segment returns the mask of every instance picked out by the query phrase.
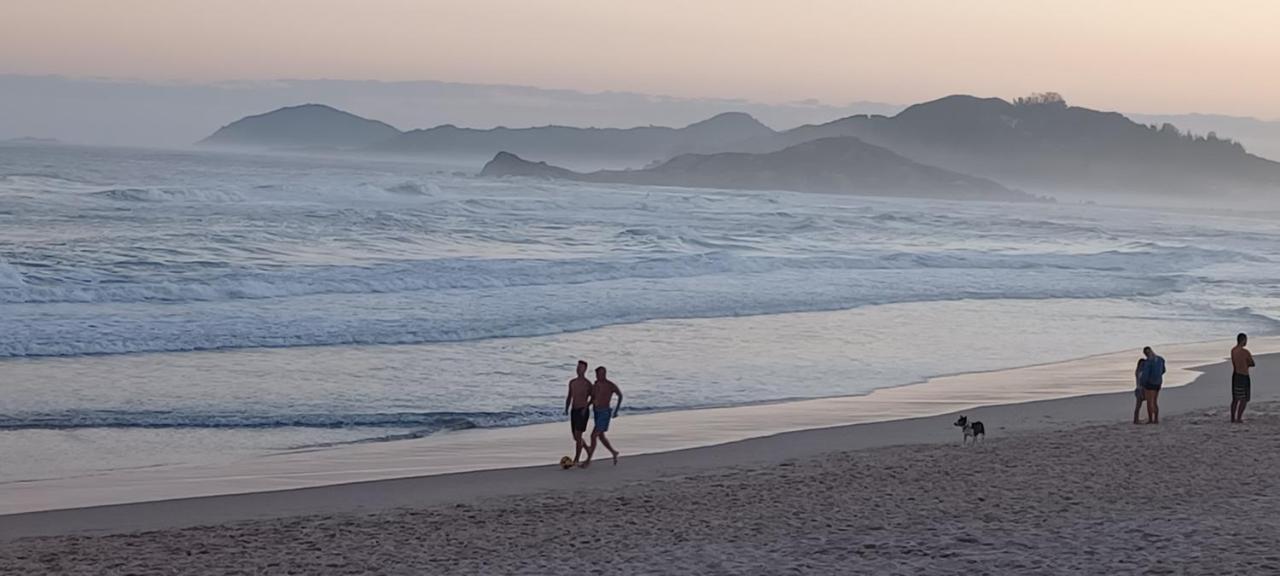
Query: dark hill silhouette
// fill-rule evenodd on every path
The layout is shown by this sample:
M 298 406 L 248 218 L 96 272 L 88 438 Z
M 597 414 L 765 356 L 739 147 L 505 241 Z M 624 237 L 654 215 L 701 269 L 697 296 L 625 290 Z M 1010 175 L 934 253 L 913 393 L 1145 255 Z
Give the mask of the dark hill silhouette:
M 378 142 L 394 138 L 400 134 L 399 130 L 385 123 L 360 117 L 328 106 L 317 104 L 305 104 L 275 110 L 263 114 L 245 117 L 222 128 L 200 142 L 201 145 L 270 148 L 323 149 L 328 148 L 349 149 L 364 148 Z
M 396 138 L 374 145 L 371 150 L 387 153 L 488 159 L 500 151 L 548 159 L 572 165 L 610 164 L 639 166 L 685 153 L 705 153 L 745 149 L 755 145 L 769 147 L 777 133 L 746 113 L 729 112 L 680 128 L 651 126 L 631 128 L 584 128 L 561 126 L 518 128 L 469 129 L 448 125 L 422 130 L 409 131 Z
M 481 176 L 526 176 L 594 182 L 737 189 L 758 189 L 882 196 L 940 198 L 960 200 L 993 200 L 1016 201 L 1036 200 L 1032 196 L 1009 189 L 995 182 L 917 163 L 890 150 L 849 137 L 812 140 L 775 152 L 758 154 L 748 153 L 684 154 L 653 167 L 637 170 L 608 170 L 589 173 L 578 173 L 541 162 L 531 162 L 505 152 L 498 153 L 481 171 Z
M 1124 192 L 1192 195 L 1236 191 L 1280 191 L 1280 164 L 1247 153 L 1237 142 L 1210 137 L 1193 137 L 1170 125 L 1157 127 L 1138 124 L 1120 114 L 1070 106 L 1055 95 L 1010 102 L 999 99 L 956 95 L 912 106 L 894 116 L 853 116 L 825 124 L 799 127 L 776 136 L 774 148 L 823 137 L 852 136 L 888 148 L 925 163 L 1026 188 L 1045 191 Z
M 545 162 L 535 162 L 523 159 L 516 155 L 504 151 L 499 153 L 482 168 L 480 175 L 495 177 L 527 177 L 574 180 L 583 180 L 589 177 L 588 175 L 551 165 Z

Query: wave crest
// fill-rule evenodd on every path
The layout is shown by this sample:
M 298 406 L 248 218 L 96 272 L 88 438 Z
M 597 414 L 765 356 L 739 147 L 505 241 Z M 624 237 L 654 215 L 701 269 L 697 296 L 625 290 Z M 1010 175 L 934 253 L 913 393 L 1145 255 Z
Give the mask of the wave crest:
M 199 190 L 152 188 L 113 188 L 90 193 L 91 196 L 110 200 L 126 202 L 237 202 L 245 200 L 244 196 L 236 192 L 215 190 Z
M 193 265 L 185 270 L 173 268 L 156 282 L 145 277 L 123 278 L 115 271 L 69 270 L 56 275 L 46 270 L 31 270 L 26 282 L 21 268 L 0 262 L 0 303 L 202 302 L 263 299 L 324 294 L 382 294 L 421 291 L 571 285 L 628 279 L 650 280 L 795 271 L 909 270 L 914 269 L 1030 270 L 1045 269 L 1164 275 L 1216 263 L 1259 260 L 1241 253 L 1185 247 L 1155 247 L 1134 251 L 1112 251 L 1079 255 L 1049 254 L 1003 254 L 978 252 L 916 253 L 896 252 L 842 256 L 752 256 L 721 249 L 699 254 L 623 259 L 594 258 L 549 260 L 527 259 L 443 259 L 397 262 L 363 266 L 300 266 L 281 269 L 230 269 Z

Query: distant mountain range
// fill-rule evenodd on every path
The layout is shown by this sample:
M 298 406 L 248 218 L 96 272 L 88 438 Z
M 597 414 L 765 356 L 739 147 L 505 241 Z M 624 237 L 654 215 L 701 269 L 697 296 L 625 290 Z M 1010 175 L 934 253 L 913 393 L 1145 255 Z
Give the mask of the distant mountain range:
M 776 152 L 756 154 L 750 153 L 682 154 L 655 166 L 638 170 L 605 170 L 588 173 L 579 173 L 542 162 L 531 162 L 502 151 L 482 169 L 481 176 L 502 176 L 537 177 L 603 183 L 617 183 L 755 190 L 777 190 L 883 196 L 939 198 L 963 200 L 1029 201 L 1037 198 L 1007 188 L 995 182 L 917 163 L 890 150 L 850 137 L 814 139 Z
M 680 128 L 650 126 L 625 129 L 561 127 L 470 129 L 448 125 L 403 133 L 392 126 L 317 104 L 286 108 L 232 122 L 201 144 L 297 149 L 343 149 L 368 153 L 481 162 L 491 158 L 502 161 L 487 173 L 509 175 L 528 169 L 540 176 L 599 181 L 645 181 L 694 186 L 727 187 L 726 167 L 744 171 L 740 187 L 806 190 L 828 185 L 843 191 L 874 189 L 871 178 L 888 178 L 863 159 L 872 158 L 896 169 L 902 184 L 908 171 L 923 189 L 905 194 L 928 196 L 955 190 L 929 178 L 971 178 L 1002 186 L 986 195 L 1005 196 L 1009 186 L 1040 194 L 1062 194 L 1104 198 L 1124 193 L 1188 198 L 1233 195 L 1275 194 L 1280 188 L 1280 164 L 1251 154 L 1235 141 L 1210 136 L 1193 136 L 1173 126 L 1141 125 L 1118 113 L 1073 107 L 1052 93 L 1015 101 L 959 95 L 914 105 L 893 116 L 858 115 L 777 132 L 744 113 L 726 113 Z M 796 154 L 819 154 L 812 165 L 824 172 L 803 184 L 793 167 L 803 164 Z M 831 137 L 840 140 L 843 152 L 832 142 L 806 148 L 797 145 Z M 834 158 L 850 162 L 867 177 L 834 166 Z M 519 167 L 511 160 L 522 157 L 552 163 Z M 628 171 L 580 172 L 584 168 L 632 168 Z M 757 167 L 769 165 L 782 171 L 769 177 Z M 964 194 L 983 196 L 978 185 Z M 551 164 L 566 167 L 560 173 Z

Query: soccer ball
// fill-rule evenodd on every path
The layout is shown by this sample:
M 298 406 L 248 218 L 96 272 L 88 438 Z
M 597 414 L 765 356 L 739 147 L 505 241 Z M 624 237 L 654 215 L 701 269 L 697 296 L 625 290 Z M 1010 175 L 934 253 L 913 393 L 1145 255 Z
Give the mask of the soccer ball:
M 573 462 L 572 458 L 568 456 L 565 456 L 560 459 L 560 466 L 564 469 L 569 469 L 573 467 Z

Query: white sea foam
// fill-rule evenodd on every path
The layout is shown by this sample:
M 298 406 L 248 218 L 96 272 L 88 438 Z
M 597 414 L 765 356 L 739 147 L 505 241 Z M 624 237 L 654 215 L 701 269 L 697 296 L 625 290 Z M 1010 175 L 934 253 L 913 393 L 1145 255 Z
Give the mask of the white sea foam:
M 199 190 L 152 188 L 112 188 L 91 192 L 93 196 L 111 200 L 127 202 L 235 202 L 245 200 L 244 196 L 238 192 L 219 190 Z

